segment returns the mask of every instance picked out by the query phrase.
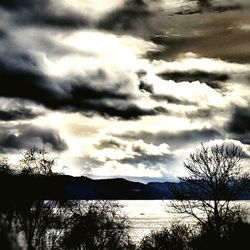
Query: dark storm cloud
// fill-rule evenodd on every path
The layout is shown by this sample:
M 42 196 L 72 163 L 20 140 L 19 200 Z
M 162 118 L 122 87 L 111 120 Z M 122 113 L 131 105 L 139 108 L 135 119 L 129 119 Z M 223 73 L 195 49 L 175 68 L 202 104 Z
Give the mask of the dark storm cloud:
M 231 138 L 239 141 L 244 144 L 250 145 L 250 131 L 249 133 L 243 134 L 231 135 Z
M 164 108 L 160 107 L 149 109 L 144 109 L 134 104 L 129 100 L 130 96 L 126 94 L 117 93 L 117 90 L 113 89 L 113 90 L 98 89 L 98 87 L 91 86 L 89 82 L 79 77 L 72 77 L 69 79 L 60 80 L 56 79 L 49 79 L 37 70 L 32 70 L 27 67 L 20 67 L 13 65 L 8 65 L 0 61 L 0 75 L 2 83 L 0 86 L 0 96 L 12 98 L 21 98 L 26 100 L 30 100 L 53 110 L 59 110 L 81 112 L 89 114 L 98 114 L 109 117 L 117 117 L 123 119 L 137 119 L 143 116 L 154 115 L 167 112 Z M 108 100 L 110 101 L 109 103 L 105 102 Z
M 0 39 L 3 40 L 1 39 L 6 39 L 7 37 L 7 32 L 1 29 L 0 30 Z
M 187 10 L 181 11 L 176 12 L 175 14 L 180 15 L 188 15 L 207 12 L 221 12 L 237 10 L 241 9 L 243 7 L 239 4 L 221 5 L 213 5 L 211 0 L 196 0 L 197 4 L 196 8 Z
M 89 21 L 88 19 L 82 16 L 71 14 L 59 14 L 61 15 L 51 13 L 50 15 L 49 13 L 46 15 L 44 14 L 39 17 L 33 16 L 30 17 L 34 23 L 32 24 L 40 24 L 44 25 L 60 27 L 65 28 L 74 28 L 74 29 L 86 26 L 88 26 L 90 22 Z M 25 17 L 23 19 L 25 22 Z
M 222 116 L 223 114 L 223 112 L 226 112 L 220 109 L 217 109 L 213 107 L 214 108 L 210 107 L 207 108 L 198 109 L 192 112 L 187 112 L 186 115 L 188 118 L 193 119 L 199 118 L 204 119 L 212 119 L 216 112 L 218 114 L 220 112 Z
M 185 145 L 192 143 L 192 144 L 195 143 L 196 144 L 205 141 L 216 139 L 222 139 L 223 137 L 221 134 L 221 133 L 214 129 L 199 129 L 201 130 L 197 130 L 185 131 L 179 133 L 173 134 L 172 134 L 166 137 L 167 141 L 168 144 L 171 145 L 175 146 L 180 147 L 184 144 Z
M 89 110 L 91 113 L 91 108 L 94 113 L 96 113 L 109 117 L 115 117 L 126 120 L 133 120 L 138 119 L 144 116 L 152 116 L 160 114 L 168 114 L 168 111 L 162 107 L 158 107 L 150 109 L 145 109 L 141 108 L 136 105 L 132 104 L 129 104 L 124 107 L 118 107 L 106 105 L 90 104 L 89 106 Z M 89 105 L 85 105 L 85 107 L 87 106 Z
M 193 42 L 194 38 L 191 36 L 187 36 L 183 35 L 173 36 L 158 34 L 153 34 L 150 40 L 156 44 L 161 46 L 161 50 L 151 51 L 147 53 L 148 58 L 153 59 L 158 59 L 167 58 L 168 60 L 173 59 L 180 53 L 185 51 L 186 47 L 190 46 Z
M 0 50 L 0 75 L 1 79 L 0 92 L 0 97 L 11 98 L 17 98 L 34 102 L 52 110 L 58 110 L 72 112 L 80 112 L 89 115 L 93 115 L 98 114 L 107 117 L 116 117 L 122 119 L 137 119 L 143 116 L 154 115 L 168 112 L 161 107 L 146 109 L 140 107 L 133 103 L 133 98 L 130 93 L 121 93 L 116 89 L 121 87 L 120 81 L 108 85 L 109 78 L 105 75 L 97 73 L 93 75 L 89 75 L 84 78 L 80 76 L 69 76 L 62 79 L 49 77 L 42 72 L 36 58 L 28 51 L 22 49 L 16 42 L 11 39 L 7 36 L 3 37 L 2 47 L 8 48 L 8 50 Z M 106 82 L 107 84 L 94 86 L 93 82 L 98 81 Z M 114 85 L 118 87 L 106 88 L 105 86 Z M 12 119 L 8 117 L 4 119 Z M 7 116 L 2 113 L 2 116 Z
M 175 158 L 174 156 L 170 154 L 156 155 L 150 155 L 144 154 L 146 155 L 141 154 L 130 158 L 125 158 L 119 161 L 120 163 L 127 164 L 132 164 L 130 165 L 138 164 L 142 164 L 150 168 L 151 169 L 157 168 L 156 164 L 169 164 L 175 160 Z
M 33 71 L 30 69 L 21 68 L 17 66 L 13 65 L 8 65 L 0 61 L 0 75 L 2 84 L 0 86 L 0 95 L 3 97 L 15 97 L 33 101 L 44 104 L 46 106 L 52 106 L 58 99 L 59 94 L 59 90 L 56 90 L 52 83 L 51 85 L 48 80 L 41 72 L 37 71 Z
M 164 101 L 172 104 L 183 105 L 194 105 L 197 103 L 187 100 L 182 100 L 170 95 L 156 94 L 152 94 L 151 97 L 153 100 L 160 101 Z
M 228 124 L 227 126 L 228 132 L 233 133 L 240 135 L 246 135 L 250 133 L 250 111 L 249 107 L 236 107 L 233 111 L 231 119 Z
M 148 84 L 146 83 L 142 80 L 141 79 L 139 86 L 139 90 L 143 92 L 145 91 L 151 93 L 153 93 L 153 85 Z
M 218 82 L 225 82 L 230 79 L 229 75 L 228 74 L 218 73 L 199 71 L 187 72 L 176 71 L 174 72 L 166 72 L 160 73 L 157 75 L 165 80 L 172 80 L 176 82 L 181 82 L 186 81 L 190 82 L 197 81 L 204 82 L 209 86 L 215 89 L 219 89 L 223 86 Z
M 0 6 L 3 8 L 13 11 L 25 9 L 31 9 L 35 8 L 38 9 L 46 7 L 49 3 L 49 0 L 1 0 L 0 2 Z
M 106 90 L 102 89 L 95 88 L 86 83 L 79 84 L 73 84 L 71 87 L 71 99 L 63 105 L 71 109 L 76 110 L 80 112 L 83 111 L 91 113 L 96 113 L 104 116 L 111 117 L 116 117 L 127 120 L 130 119 L 137 119 L 143 116 L 148 116 L 160 114 L 167 114 L 167 112 L 164 108 L 160 107 L 161 106 L 149 109 L 144 109 L 134 104 L 131 100 L 132 97 L 128 94 L 124 94 L 120 93 L 115 89 Z M 106 100 L 110 100 L 112 104 L 106 102 Z
M 65 141 L 60 137 L 57 131 L 50 129 L 45 129 L 37 127 L 30 125 L 25 126 L 18 126 L 14 128 L 10 129 L 9 127 L 2 127 L 0 135 L 0 146 L 2 150 L 7 151 L 11 149 L 14 150 L 23 149 L 27 149 L 33 146 L 43 146 L 50 145 L 54 151 L 63 151 L 67 149 L 67 145 Z
M 142 0 L 127 0 L 122 7 L 119 8 L 114 10 L 99 21 L 98 28 L 114 31 L 127 31 L 135 28 L 134 27 L 134 26 L 138 20 L 143 19 L 144 19 L 150 15 L 150 13 L 145 2 Z
M 95 145 L 96 148 L 99 149 L 111 148 L 116 149 L 125 149 L 126 147 L 125 143 L 121 143 L 123 142 L 117 140 L 114 138 L 109 138 L 111 139 L 106 139 L 100 140 L 98 144 Z
M 144 142 L 148 143 L 152 143 L 156 145 L 159 145 L 163 143 L 167 143 L 171 148 L 177 148 L 182 147 L 185 145 L 193 143 L 198 143 L 202 141 L 205 141 L 215 139 L 222 139 L 222 135 L 217 130 L 213 129 L 202 129 L 198 130 L 194 130 L 177 132 L 164 131 L 156 132 L 141 131 L 137 132 L 130 131 L 124 134 L 120 135 L 121 138 L 133 139 L 134 140 L 143 139 Z
M 32 119 L 42 114 L 40 113 L 36 113 L 32 111 L 32 110 L 28 108 L 22 107 L 23 108 L 18 108 L 7 110 L 0 110 L 0 121 L 8 121 L 23 120 L 27 120 Z
M 12 20 L 18 25 L 22 24 L 29 25 L 35 25 L 52 26 L 66 28 L 76 28 L 89 25 L 90 20 L 83 16 L 75 13 L 71 12 L 65 8 L 55 9 L 57 7 L 51 5 L 51 1 L 47 0 L 23 0 L 25 1 L 13 0 L 8 1 L 4 0 L 0 2 L 0 7 L 12 14 Z
M 10 40 L 9 35 L 6 31 L 6 33 L 5 37 L 0 45 L 1 50 L 0 51 L 0 73 L 2 74 L 6 73 L 7 74 L 11 74 L 11 70 L 19 70 L 17 69 L 24 71 L 33 71 L 37 69 L 38 65 L 37 61 L 34 58 L 28 51 L 22 48 L 16 43 L 11 39 Z

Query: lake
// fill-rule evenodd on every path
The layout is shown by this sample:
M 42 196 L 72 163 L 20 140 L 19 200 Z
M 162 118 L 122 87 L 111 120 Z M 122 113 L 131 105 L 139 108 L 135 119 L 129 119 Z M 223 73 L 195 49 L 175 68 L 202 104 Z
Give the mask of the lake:
M 184 215 L 173 213 L 167 212 L 169 209 L 169 205 L 170 201 L 168 200 L 123 200 L 118 203 L 123 206 L 122 210 L 128 217 L 132 224 L 131 235 L 132 239 L 136 242 L 139 242 L 144 236 L 148 234 L 153 230 L 159 230 L 163 227 L 169 225 L 173 221 L 180 221 L 188 223 L 194 223 L 193 219 Z M 250 201 L 239 201 L 239 203 L 245 206 L 250 210 Z

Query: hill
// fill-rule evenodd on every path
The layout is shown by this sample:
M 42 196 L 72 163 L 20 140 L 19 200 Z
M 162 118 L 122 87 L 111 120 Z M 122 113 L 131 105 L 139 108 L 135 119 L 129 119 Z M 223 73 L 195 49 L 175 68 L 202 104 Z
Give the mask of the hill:
M 67 175 L 54 175 L 50 176 L 42 175 L 20 175 L 1 173 L 0 176 L 0 193 L 2 200 L 10 201 L 14 200 L 35 199 L 46 199 L 51 200 L 55 199 L 64 200 L 75 200 L 110 199 L 120 200 L 133 199 L 172 199 L 170 192 L 171 188 L 179 188 L 182 183 L 164 182 L 150 182 L 146 184 L 130 181 L 122 178 L 106 179 L 95 180 L 83 176 L 79 177 L 75 177 Z M 248 193 L 241 197 L 245 199 L 250 199 L 250 194 Z

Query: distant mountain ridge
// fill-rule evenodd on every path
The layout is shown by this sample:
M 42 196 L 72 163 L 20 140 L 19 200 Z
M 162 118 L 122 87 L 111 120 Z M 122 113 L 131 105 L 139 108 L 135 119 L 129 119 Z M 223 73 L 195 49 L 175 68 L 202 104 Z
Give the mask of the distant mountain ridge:
M 84 176 L 79 177 L 75 177 L 67 175 L 54 175 L 50 176 L 40 175 L 20 175 L 6 174 L 0 173 L 0 192 L 1 198 L 6 200 L 31 199 L 42 199 L 77 200 L 108 199 L 120 200 L 133 199 L 137 200 L 165 199 L 172 199 L 170 190 L 173 188 L 179 188 L 182 183 L 166 182 L 150 182 L 146 184 L 130 181 L 122 178 L 106 179 L 95 180 Z M 243 197 L 245 199 L 250 199 L 250 195 L 249 194 Z
M 171 198 L 167 191 L 160 188 L 159 189 L 155 183 L 142 184 L 144 183 L 130 181 L 122 178 L 106 179 L 101 179 L 97 180 L 82 176 L 80 177 L 75 177 L 67 175 L 54 175 L 50 176 L 40 175 L 20 175 L 0 174 L 0 195 L 5 198 L 12 197 L 28 197 L 32 199 L 57 199 L 64 200 L 75 199 L 79 200 L 102 199 L 117 199 L 121 200 L 128 199 L 166 199 Z

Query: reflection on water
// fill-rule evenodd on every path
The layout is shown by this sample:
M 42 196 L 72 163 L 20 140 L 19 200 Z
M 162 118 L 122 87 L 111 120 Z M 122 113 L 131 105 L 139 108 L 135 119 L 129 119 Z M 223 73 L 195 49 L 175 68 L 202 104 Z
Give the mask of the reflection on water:
M 128 217 L 131 222 L 132 226 L 131 235 L 132 239 L 136 242 L 139 242 L 143 237 L 145 235 L 149 234 L 153 230 L 159 230 L 163 227 L 168 225 L 174 221 L 180 221 L 188 223 L 194 223 L 193 219 L 184 215 L 173 213 L 168 212 L 169 210 L 169 205 L 170 201 L 166 200 L 167 201 L 159 200 L 123 200 L 118 202 L 123 206 L 123 211 Z M 245 206 L 250 210 L 250 201 L 240 201 L 239 203 Z

